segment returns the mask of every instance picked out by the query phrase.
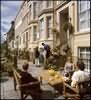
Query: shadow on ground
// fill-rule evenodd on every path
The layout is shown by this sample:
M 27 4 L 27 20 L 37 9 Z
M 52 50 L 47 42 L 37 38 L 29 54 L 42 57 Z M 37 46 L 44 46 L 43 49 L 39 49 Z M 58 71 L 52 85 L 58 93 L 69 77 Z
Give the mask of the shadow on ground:
M 49 91 L 45 90 L 47 91 L 43 91 L 41 99 L 44 99 L 42 100 L 47 99 L 52 99 L 56 97 L 56 96 L 53 92 L 48 90 Z

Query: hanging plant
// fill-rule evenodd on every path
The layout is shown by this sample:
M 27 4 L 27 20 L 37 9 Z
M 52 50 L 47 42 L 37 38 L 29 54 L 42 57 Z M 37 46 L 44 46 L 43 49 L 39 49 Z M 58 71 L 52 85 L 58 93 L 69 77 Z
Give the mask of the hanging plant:
M 63 29 L 66 33 L 68 29 L 69 31 L 69 33 L 72 34 L 74 33 L 74 29 L 73 25 L 69 22 L 65 22 L 63 25 Z
M 74 32 L 74 28 L 72 24 L 70 23 L 68 23 L 70 35 L 71 34 L 75 33 Z

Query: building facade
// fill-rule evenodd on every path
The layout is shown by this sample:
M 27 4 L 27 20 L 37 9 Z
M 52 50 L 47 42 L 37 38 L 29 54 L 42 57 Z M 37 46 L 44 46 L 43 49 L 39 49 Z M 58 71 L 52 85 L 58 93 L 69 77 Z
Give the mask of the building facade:
M 8 49 L 12 51 L 13 49 L 14 51 L 14 42 L 15 30 L 15 25 L 13 20 L 11 23 L 11 26 L 8 32 L 7 33 L 7 43 Z
M 57 1 L 57 5 L 58 5 L 56 8 L 56 14 L 57 18 L 56 19 L 58 26 L 59 27 L 57 27 L 60 32 L 60 33 L 62 37 L 61 40 L 63 37 L 63 33 L 61 25 L 62 27 L 62 23 L 64 23 L 64 19 L 67 15 L 68 16 L 71 18 L 71 23 L 73 24 L 74 28 L 74 34 L 73 38 L 71 42 L 72 52 L 74 59 L 74 61 L 77 61 L 78 58 L 83 60 L 86 66 L 85 70 L 86 69 L 88 72 L 90 69 L 90 1 L 71 1 L 67 3 L 62 1 Z
M 53 1 L 49 0 L 45 1 L 39 1 L 33 0 L 35 1 L 29 0 L 27 1 L 23 1 L 23 2 L 19 11 L 15 19 L 15 40 L 16 46 L 20 49 L 27 48 L 29 51 L 33 52 L 35 47 L 37 46 L 41 46 L 42 41 L 43 42 L 46 43 L 50 45 L 52 49 L 56 45 L 60 43 L 58 42 L 65 43 L 66 40 L 67 42 L 67 38 L 68 37 L 64 36 L 68 34 L 66 32 L 65 34 L 62 28 L 62 27 L 65 22 L 69 22 L 70 21 L 74 27 L 74 34 L 72 38 L 71 39 L 71 44 L 72 54 L 74 58 L 74 62 L 75 61 L 79 58 L 81 58 L 84 62 L 86 66 L 86 70 L 89 70 L 90 62 L 90 1 Z M 55 28 L 59 31 L 60 35 L 60 37 L 57 37 L 56 42 L 55 41 L 55 34 L 54 36 L 52 29 Z

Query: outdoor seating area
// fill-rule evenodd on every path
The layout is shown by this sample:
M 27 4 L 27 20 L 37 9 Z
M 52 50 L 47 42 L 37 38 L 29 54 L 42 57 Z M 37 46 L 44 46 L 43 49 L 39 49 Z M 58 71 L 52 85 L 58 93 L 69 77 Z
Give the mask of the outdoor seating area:
M 13 91 L 14 91 L 20 95 L 20 98 L 27 99 L 27 97 L 30 98 L 29 95 L 32 97 L 33 94 L 39 97 L 43 99 L 43 95 L 46 95 L 46 97 L 49 96 L 45 93 L 48 93 L 47 90 L 43 89 L 44 87 L 47 88 L 44 86 L 48 86 L 52 88 L 52 91 L 55 91 L 54 94 L 50 94 L 55 96 L 57 97 L 62 96 L 60 97 L 64 99 L 61 100 L 66 100 L 70 98 L 70 100 L 83 100 L 81 99 L 86 100 L 83 98 L 90 98 L 90 80 L 78 83 L 77 87 L 75 88 L 74 89 L 71 85 L 71 77 L 70 80 L 65 80 L 64 76 L 63 75 L 60 71 L 56 71 L 52 69 L 44 69 L 41 67 L 37 67 L 35 66 L 34 68 L 33 64 L 31 64 L 29 68 L 29 73 L 31 73 L 33 75 L 33 73 L 35 78 L 36 77 L 37 77 L 39 81 L 39 83 L 34 82 L 31 84 L 32 83 L 25 84 L 21 84 L 21 77 L 22 77 L 20 73 L 22 71 L 21 69 L 17 69 L 13 68 L 13 73 L 14 77 L 12 77 L 13 79 L 12 86 L 13 84 Z M 32 86 L 36 84 L 40 84 L 40 86 L 42 90 L 42 92 L 41 93 L 37 92 L 34 88 L 34 90 L 30 89 L 26 89 L 27 86 L 31 87 Z M 34 74 L 34 73 L 35 69 L 39 70 L 41 70 L 37 72 Z M 34 71 L 32 73 L 31 72 L 33 69 Z M 89 100 L 91 99 L 86 99 Z M 32 65 L 33 67 L 31 67 Z
M 48 74 L 48 70 L 44 72 L 43 71 L 42 78 L 45 80 L 47 80 L 49 85 L 50 85 L 56 90 L 60 93 L 61 96 L 62 94 L 65 99 L 66 100 L 67 98 L 71 98 L 73 100 L 73 99 L 76 100 L 82 100 L 85 95 L 89 95 L 90 97 L 90 80 L 82 82 L 79 82 L 76 88 L 73 88 L 71 85 L 71 80 L 67 81 L 65 81 L 61 73 L 60 75 L 59 72 L 55 72 L 58 74 L 54 75 L 53 76 L 54 72 L 53 74 L 51 73 Z
M 77 87 L 75 88 L 74 89 L 71 85 L 71 80 L 66 81 L 65 82 L 64 77 L 59 71 L 49 70 L 44 70 L 40 72 L 38 78 L 40 83 L 40 87 L 42 85 L 44 85 L 43 81 L 46 81 L 46 84 L 50 85 L 54 90 L 58 92 L 58 94 L 64 98 L 64 100 L 68 99 L 69 98 L 72 100 L 85 100 L 82 98 L 86 95 L 90 96 L 90 88 L 89 90 L 90 86 L 90 80 L 78 83 Z M 37 83 L 32 83 L 32 85 L 30 84 L 21 84 L 20 81 L 21 76 L 20 76 L 19 72 L 20 70 L 13 69 L 14 74 L 16 82 L 16 85 L 14 87 L 18 86 L 18 87 L 21 92 L 20 91 L 21 95 L 21 98 L 25 99 L 29 94 L 31 96 L 32 93 L 34 93 L 34 95 L 40 95 L 38 96 L 42 95 L 42 91 L 41 93 L 39 93 L 35 90 L 32 91 L 30 88 L 30 90 L 26 90 L 25 87 L 27 86 L 31 86 L 36 84 Z M 21 93 L 24 92 L 25 94 L 25 97 L 23 97 L 24 94 Z M 43 92 L 45 92 L 44 90 Z
M 5 99 L 14 100 L 12 99 L 18 100 L 16 99 L 23 100 L 91 100 L 90 91 L 90 77 L 91 79 L 90 73 L 91 69 L 90 58 L 90 1 L 88 0 L 82 1 L 84 0 L 73 1 L 75 0 L 41 0 L 18 0 L 12 1 L 6 0 L 1 0 L 1 23 L 2 27 L 1 32 L 1 48 L 0 52 L 1 54 L 0 58 L 1 63 L 0 70 L 1 92 L 0 97 L 5 100 Z

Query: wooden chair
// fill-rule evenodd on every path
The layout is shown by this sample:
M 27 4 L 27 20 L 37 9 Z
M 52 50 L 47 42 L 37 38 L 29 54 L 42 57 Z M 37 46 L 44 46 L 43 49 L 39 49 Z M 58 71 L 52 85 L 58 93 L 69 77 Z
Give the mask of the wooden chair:
M 89 80 L 88 81 L 81 82 L 77 84 L 77 88 L 74 88 L 70 86 L 70 85 L 64 82 L 63 82 L 63 95 L 65 98 L 67 100 L 67 98 L 74 98 L 72 100 L 83 100 L 83 99 L 85 100 L 84 97 L 87 95 L 89 96 L 90 95 L 90 81 Z M 88 100 L 87 98 L 86 100 Z M 90 99 L 89 99 L 90 100 Z
M 30 95 L 34 98 L 32 99 L 37 98 L 39 98 L 36 100 L 40 100 L 39 99 L 41 95 L 41 92 L 39 92 L 35 89 L 31 88 L 25 88 L 28 87 L 32 87 L 36 85 L 36 84 L 40 84 L 40 82 L 33 82 L 26 84 L 21 84 L 21 77 L 22 77 L 16 69 L 13 69 L 13 72 L 16 84 L 14 84 L 15 89 L 16 91 L 16 85 L 17 85 L 20 91 L 21 97 L 21 99 L 26 99 L 27 96 Z M 24 95 L 25 95 L 25 96 L 24 97 Z

